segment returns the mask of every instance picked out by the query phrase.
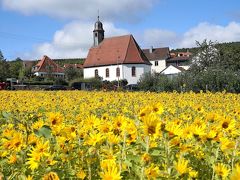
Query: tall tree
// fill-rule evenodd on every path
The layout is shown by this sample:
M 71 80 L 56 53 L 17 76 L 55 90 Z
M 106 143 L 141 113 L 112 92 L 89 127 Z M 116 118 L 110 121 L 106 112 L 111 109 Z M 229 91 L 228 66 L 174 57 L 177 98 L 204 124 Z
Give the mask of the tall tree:
M 23 62 L 19 57 L 17 58 L 15 59 L 17 60 L 7 62 L 9 63 L 9 73 L 10 73 L 12 78 L 18 78 L 20 72 L 23 67 Z
M 240 67 L 240 44 L 236 43 L 223 43 L 225 44 L 220 44 L 218 49 L 219 49 L 221 61 L 221 64 L 224 69 L 229 69 L 233 71 L 239 71 Z
M 192 60 L 192 64 L 191 69 L 200 72 L 198 71 L 203 71 L 210 67 L 214 67 L 219 65 L 220 64 L 220 60 L 219 51 L 216 46 L 217 43 L 210 40 L 211 41 L 207 41 L 206 39 L 201 43 L 198 41 L 196 41 L 197 46 L 199 47 L 197 53 L 193 56 Z
M 70 66 L 70 67 L 65 68 L 65 75 L 67 80 L 70 81 L 74 79 L 83 77 L 83 73 L 81 69 L 80 70 L 76 68 Z
M 9 70 L 9 65 L 3 55 L 0 49 L 0 81 L 5 81 L 8 76 L 10 75 Z

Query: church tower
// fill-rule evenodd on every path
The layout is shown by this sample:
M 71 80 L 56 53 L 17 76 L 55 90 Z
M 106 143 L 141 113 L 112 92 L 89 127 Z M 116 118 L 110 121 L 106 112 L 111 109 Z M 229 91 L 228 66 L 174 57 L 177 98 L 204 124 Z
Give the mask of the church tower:
M 99 21 L 99 15 L 98 18 L 97 22 L 95 22 L 93 33 L 94 44 L 92 45 L 95 47 L 97 46 L 103 41 L 104 37 L 104 31 L 102 22 Z

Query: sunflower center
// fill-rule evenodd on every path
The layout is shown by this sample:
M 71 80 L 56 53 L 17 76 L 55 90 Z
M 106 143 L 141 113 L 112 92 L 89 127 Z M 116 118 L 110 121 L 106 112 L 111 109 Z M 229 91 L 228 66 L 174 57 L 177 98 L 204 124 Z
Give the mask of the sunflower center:
M 22 143 L 18 142 L 14 144 L 16 145 L 15 146 L 17 147 Z
M 227 129 L 229 124 L 227 123 L 229 122 L 224 122 L 222 125 L 223 128 L 226 129 Z
M 55 118 L 52 122 L 52 125 L 56 125 L 57 122 Z
M 141 113 L 140 116 L 141 117 L 145 116 L 146 114 L 145 113 Z
M 148 129 L 148 134 L 154 134 L 155 132 L 155 126 L 149 126 Z

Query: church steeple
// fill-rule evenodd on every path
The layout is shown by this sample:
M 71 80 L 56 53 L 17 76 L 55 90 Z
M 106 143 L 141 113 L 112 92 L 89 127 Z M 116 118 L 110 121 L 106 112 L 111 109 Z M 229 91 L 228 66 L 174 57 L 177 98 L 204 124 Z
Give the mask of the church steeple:
M 98 17 L 97 23 L 96 21 L 95 23 L 93 33 L 93 38 L 94 42 L 93 46 L 95 47 L 97 46 L 103 41 L 104 37 L 104 31 L 102 22 L 100 22 L 99 18 L 99 14 Z

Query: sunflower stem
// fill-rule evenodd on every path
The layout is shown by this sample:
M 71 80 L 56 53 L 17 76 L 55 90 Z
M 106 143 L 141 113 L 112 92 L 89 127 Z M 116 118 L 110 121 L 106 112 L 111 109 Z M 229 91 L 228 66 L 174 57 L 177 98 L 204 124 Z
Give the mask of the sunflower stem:
M 218 156 L 219 152 L 218 154 L 219 150 L 219 146 L 216 151 L 215 158 L 216 156 L 215 162 L 217 162 Z M 215 171 L 213 167 L 213 171 L 211 180 L 214 180 L 215 175 Z

